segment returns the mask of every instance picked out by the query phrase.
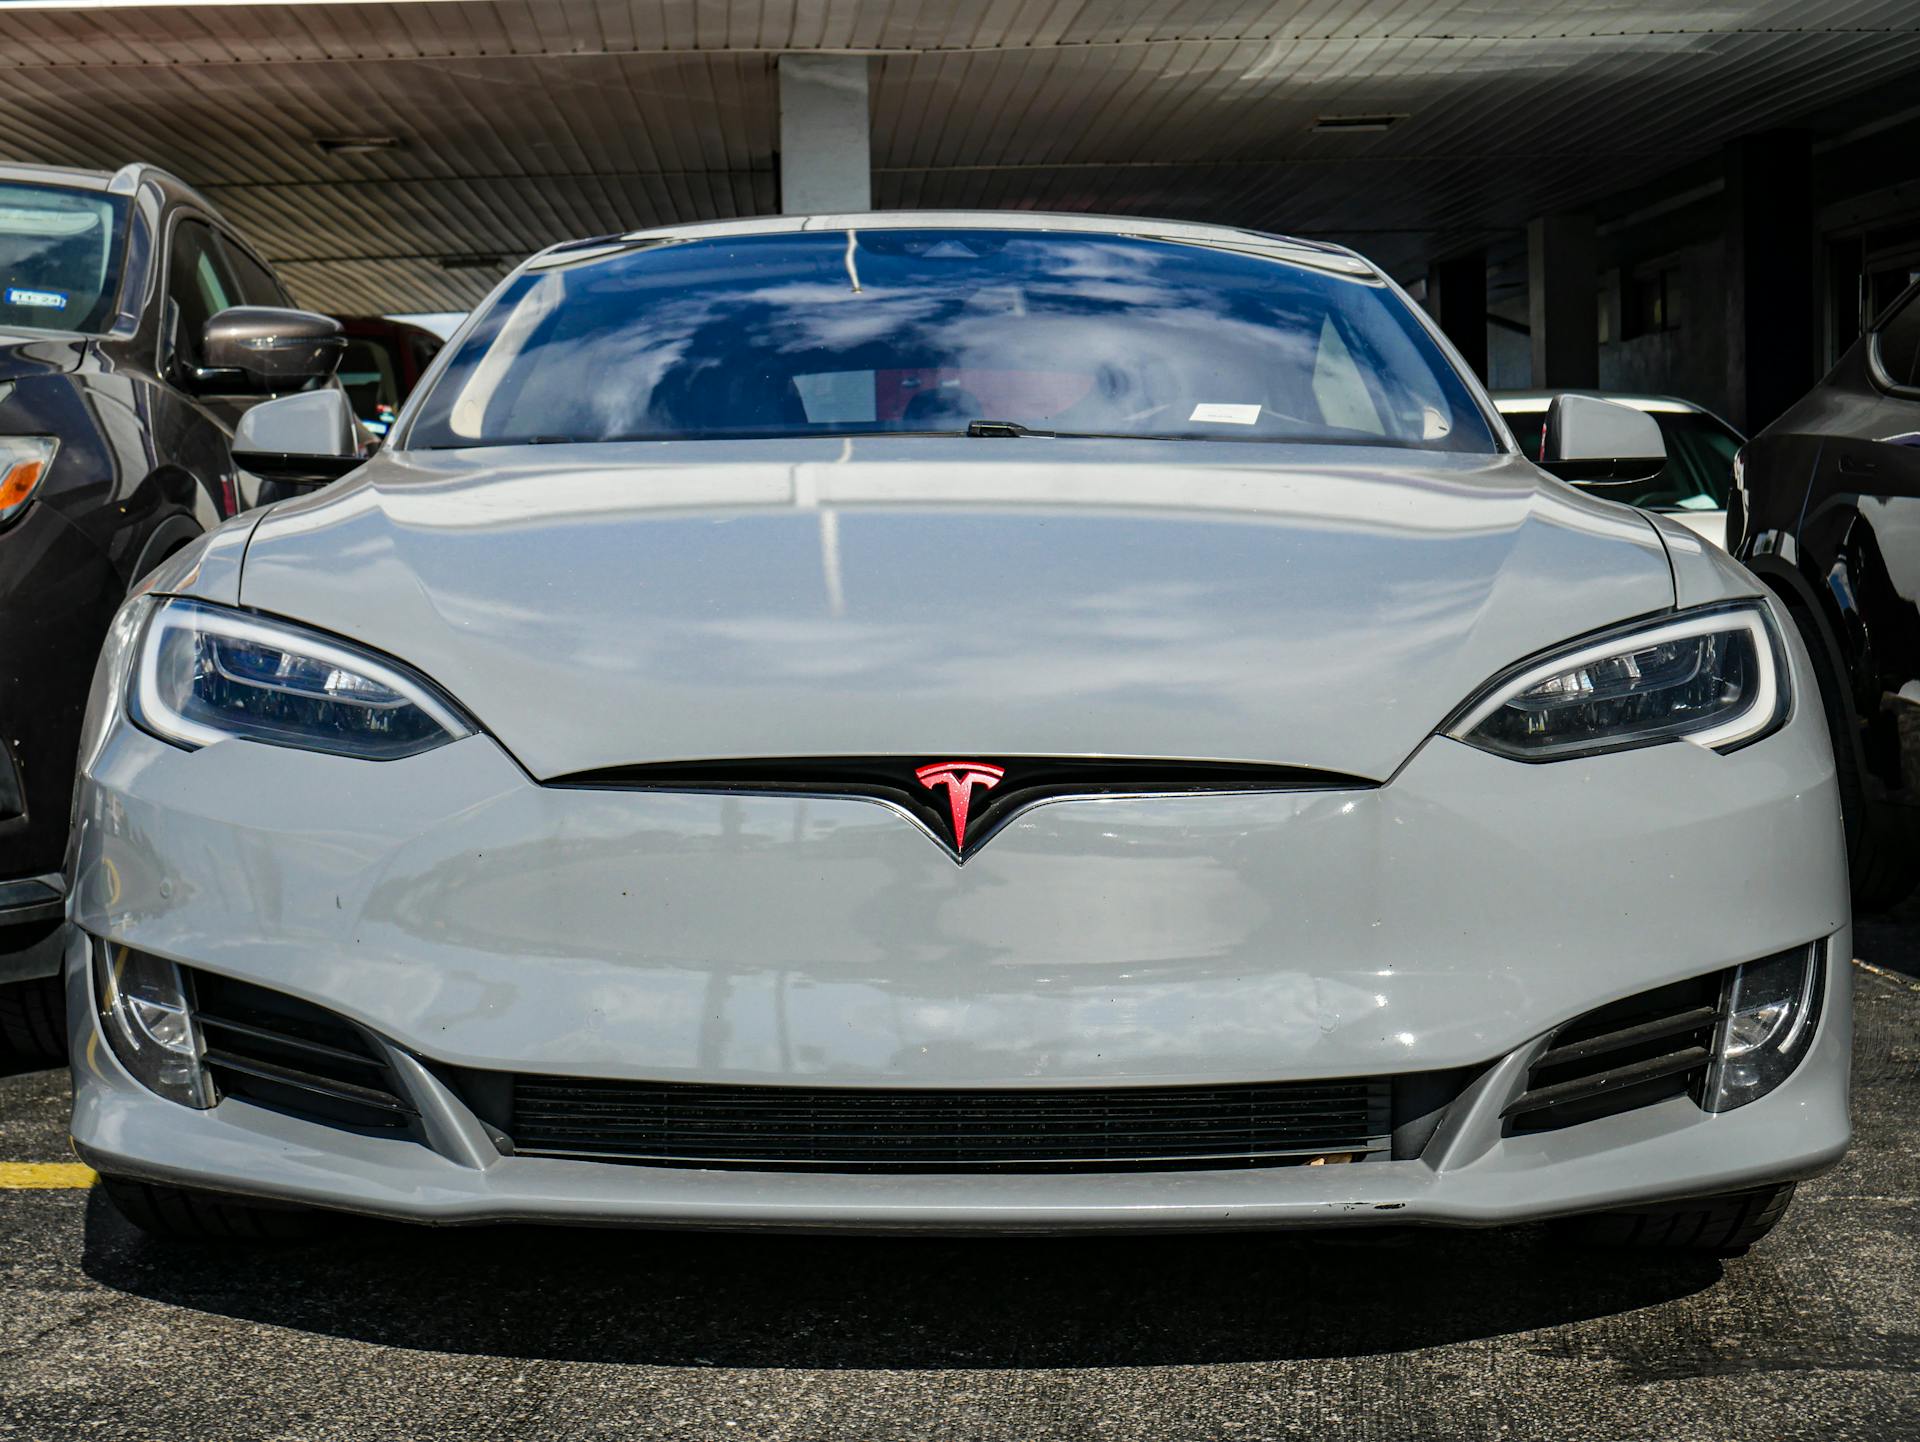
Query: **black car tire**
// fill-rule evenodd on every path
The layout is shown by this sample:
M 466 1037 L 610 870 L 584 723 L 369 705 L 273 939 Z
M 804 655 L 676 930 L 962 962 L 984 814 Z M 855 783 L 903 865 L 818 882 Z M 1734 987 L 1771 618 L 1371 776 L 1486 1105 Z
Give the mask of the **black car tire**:
M 1852 899 L 1859 910 L 1882 910 L 1900 902 L 1920 881 L 1920 868 L 1913 865 L 1912 853 L 1886 819 L 1877 814 L 1867 795 L 1861 765 L 1857 721 L 1821 627 L 1789 590 L 1775 583 L 1776 597 L 1784 604 L 1800 632 L 1814 669 L 1834 753 L 1844 822 Z
M 0 985 L 0 1056 L 12 1061 L 54 1066 L 66 1060 L 67 1050 L 65 989 L 63 977 L 56 975 Z
M 1849 871 L 1852 896 L 1857 909 L 1864 912 L 1887 910 L 1897 904 L 1913 891 L 1918 878 L 1914 874 L 1909 852 L 1898 844 L 1889 827 L 1878 823 L 1870 815 L 1862 819 L 1856 834 L 1850 837 Z
M 1774 1228 L 1786 1211 L 1798 1184 L 1789 1183 L 1755 1190 L 1568 1219 L 1557 1225 L 1569 1239 L 1586 1246 L 1696 1252 L 1719 1256 L 1741 1256 Z
M 269 1243 L 307 1240 L 325 1233 L 338 1219 L 332 1214 L 287 1204 L 263 1203 L 220 1194 L 103 1175 L 100 1184 L 111 1203 L 129 1223 L 149 1235 L 170 1240 Z
M 1896 904 L 1910 894 L 1920 877 L 1908 849 L 1902 846 L 1887 821 L 1877 815 L 1866 794 L 1853 746 L 1848 744 L 1856 725 L 1850 709 L 1839 693 L 1824 659 L 1816 652 L 1814 662 L 1830 734 L 1836 752 L 1836 770 L 1847 843 L 1850 889 L 1855 906 L 1862 910 L 1883 910 Z

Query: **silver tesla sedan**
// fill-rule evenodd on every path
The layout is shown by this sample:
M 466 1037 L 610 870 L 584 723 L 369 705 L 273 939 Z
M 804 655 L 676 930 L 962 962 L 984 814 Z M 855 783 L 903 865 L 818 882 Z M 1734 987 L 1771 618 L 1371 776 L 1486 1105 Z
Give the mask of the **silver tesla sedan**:
M 1671 521 L 1581 494 L 1521 457 L 1487 397 L 1401 291 L 1350 251 L 1230 229 L 1039 215 L 918 213 L 775 219 L 644 232 L 557 247 L 522 265 L 456 335 L 372 462 L 360 466 L 335 388 L 256 406 L 238 441 L 250 470 L 340 481 L 234 522 L 176 558 L 121 612 L 102 658 L 83 751 L 70 879 L 75 1144 L 122 1210 L 148 1230 L 278 1235 L 338 1210 L 436 1223 L 511 1220 L 915 1232 L 1494 1224 L 1560 1218 L 1599 1241 L 1740 1250 L 1848 1143 L 1849 922 L 1840 808 L 1821 699 L 1793 625 L 1754 577 Z M 1661 464 L 1658 430 L 1640 413 L 1572 396 L 1548 417 L 1543 459 L 1573 475 Z

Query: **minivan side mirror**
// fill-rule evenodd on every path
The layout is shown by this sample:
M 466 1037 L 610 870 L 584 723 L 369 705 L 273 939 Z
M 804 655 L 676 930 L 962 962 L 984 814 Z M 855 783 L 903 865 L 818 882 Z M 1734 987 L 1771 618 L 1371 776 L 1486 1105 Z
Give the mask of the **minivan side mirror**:
M 254 405 L 239 419 L 231 454 L 235 465 L 267 480 L 308 487 L 325 484 L 358 468 L 366 460 L 359 452 L 357 427 L 348 402 L 337 386 L 283 397 Z
M 193 376 L 194 389 L 229 394 L 272 394 L 301 391 L 333 376 L 348 344 L 338 321 L 310 312 L 272 307 L 240 306 L 222 310 L 207 320 L 202 337 L 203 366 Z
M 1649 414 L 1635 408 L 1589 395 L 1564 394 L 1554 397 L 1546 416 L 1540 465 L 1549 472 L 1566 481 L 1641 480 L 1656 476 L 1666 465 L 1666 451 L 1659 425 Z

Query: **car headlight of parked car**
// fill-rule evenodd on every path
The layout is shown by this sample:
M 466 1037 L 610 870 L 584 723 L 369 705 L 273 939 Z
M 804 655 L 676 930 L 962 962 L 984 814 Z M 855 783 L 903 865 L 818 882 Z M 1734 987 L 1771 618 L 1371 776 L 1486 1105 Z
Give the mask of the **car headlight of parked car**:
M 451 700 L 410 669 L 339 639 L 259 615 L 175 598 L 155 608 L 137 650 L 128 709 L 135 723 L 166 741 L 191 749 L 232 737 L 373 760 L 389 760 L 412 756 L 474 733 L 475 727 Z
M 1445 734 L 1487 751 L 1525 761 L 1551 761 L 1683 740 L 1724 752 L 1757 740 L 1781 726 L 1789 710 L 1790 692 L 1783 650 L 1769 611 L 1758 602 L 1714 606 L 1642 622 L 1587 639 L 1521 664 L 1499 677 L 1457 714 Z
M 50 437 L 0 436 L 0 527 L 4 527 L 23 513 L 50 467 L 58 442 Z

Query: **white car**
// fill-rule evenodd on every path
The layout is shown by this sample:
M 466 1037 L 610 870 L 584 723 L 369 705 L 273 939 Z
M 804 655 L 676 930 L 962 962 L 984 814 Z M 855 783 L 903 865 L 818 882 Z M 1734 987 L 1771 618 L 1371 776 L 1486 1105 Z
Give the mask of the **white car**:
M 435 1223 L 528 1222 L 1003 1233 L 1569 1221 L 1598 1241 L 1740 1252 L 1847 1146 L 1851 951 L 1841 810 L 1825 717 L 1799 631 L 1755 576 L 1672 521 L 1570 489 L 1517 453 L 1484 394 L 1392 281 L 1348 250 L 1219 228 L 1072 216 L 914 213 L 755 219 L 562 245 L 524 263 L 451 343 L 370 463 L 353 454 L 342 395 L 321 385 L 254 407 L 235 441 L 244 465 L 351 472 L 319 493 L 239 518 L 178 554 L 121 610 L 102 658 L 81 754 L 66 960 L 79 1152 L 127 1216 L 149 1231 L 248 1237 L 318 1223 L 313 1208 Z M 1659 471 L 1660 431 L 1636 410 L 1566 395 L 1548 411 L 1544 462 L 1581 477 Z
M 1746 438 L 1720 416 L 1686 400 L 1669 397 L 1594 391 L 1545 391 L 1495 392 L 1493 399 L 1524 454 L 1538 460 L 1547 411 L 1556 395 L 1570 393 L 1593 395 L 1646 413 L 1658 423 L 1665 443 L 1667 465 L 1650 479 L 1582 482 L 1585 487 L 1607 498 L 1669 514 L 1712 545 L 1726 546 L 1726 507 L 1735 456 Z

